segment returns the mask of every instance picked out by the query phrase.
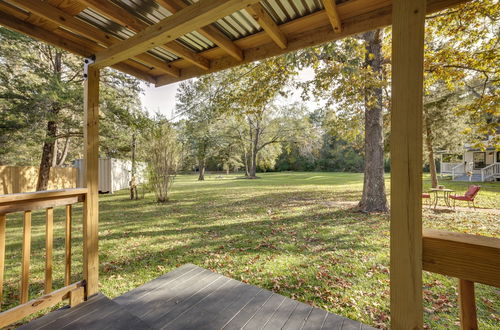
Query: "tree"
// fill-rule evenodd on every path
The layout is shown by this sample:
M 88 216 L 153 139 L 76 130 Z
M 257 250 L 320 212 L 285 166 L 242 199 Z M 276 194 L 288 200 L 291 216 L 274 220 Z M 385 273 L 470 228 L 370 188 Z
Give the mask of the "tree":
M 179 164 L 180 150 L 180 146 L 177 138 L 177 134 L 172 124 L 161 117 L 157 117 L 155 121 L 149 127 L 144 135 L 145 149 L 145 157 L 148 167 L 148 182 L 153 188 L 158 203 L 164 203 L 168 201 L 169 197 L 168 195 L 172 185 Z
M 362 212 L 386 212 L 388 207 L 385 191 L 384 166 L 384 146 L 383 123 L 384 109 L 388 108 L 388 97 L 384 96 L 384 89 L 387 85 L 385 71 L 383 67 L 386 63 L 382 51 L 383 30 L 374 30 L 363 34 L 355 38 L 348 38 L 299 52 L 297 58 L 298 65 L 302 67 L 312 67 L 315 74 L 314 79 L 300 84 L 304 91 L 304 97 L 313 96 L 326 101 L 325 107 L 332 109 L 337 119 L 335 122 L 344 124 L 339 127 L 351 141 L 358 139 L 360 134 L 364 134 L 364 181 L 362 198 L 358 206 Z
M 226 105 L 226 84 L 229 78 L 227 71 L 204 76 L 196 80 L 192 80 L 181 84 L 177 93 L 177 103 L 176 107 L 177 115 L 183 116 L 186 120 L 183 126 L 183 132 L 185 136 L 185 143 L 189 148 L 197 162 L 199 173 L 198 181 L 203 181 L 205 177 L 205 171 L 207 164 L 207 159 L 215 155 L 220 137 L 219 131 L 217 128 L 217 123 Z
M 269 145 L 284 141 L 291 130 L 287 125 L 289 121 L 284 120 L 284 116 L 279 119 L 279 115 L 285 115 L 282 110 L 272 104 L 278 95 L 285 95 L 285 88 L 296 73 L 295 69 L 288 61 L 287 57 L 282 56 L 265 60 L 261 62 L 232 69 L 231 74 L 239 77 L 238 82 L 233 82 L 229 93 L 233 112 L 239 119 L 238 123 L 245 123 L 246 127 L 237 131 L 244 151 L 246 174 L 247 178 L 256 178 L 256 174 L 259 154 Z
M 83 89 L 83 63 L 79 57 L 0 27 L 0 117 L 5 124 L 0 127 L 0 141 L 11 141 L 0 148 L 0 162 L 12 161 L 26 165 L 40 164 L 40 168 L 37 186 L 37 190 L 46 190 L 51 167 L 63 165 L 69 157 L 82 157 Z M 116 114 L 126 112 L 136 101 L 140 90 L 138 81 L 118 72 L 106 69 L 101 76 L 102 85 L 101 92 L 101 149 L 108 155 L 122 155 L 125 148 L 130 150 L 129 143 L 124 144 L 122 138 L 127 136 L 127 130 L 123 130 L 123 123 L 112 121 L 119 118 Z M 28 155 L 20 155 L 19 150 L 24 150 Z

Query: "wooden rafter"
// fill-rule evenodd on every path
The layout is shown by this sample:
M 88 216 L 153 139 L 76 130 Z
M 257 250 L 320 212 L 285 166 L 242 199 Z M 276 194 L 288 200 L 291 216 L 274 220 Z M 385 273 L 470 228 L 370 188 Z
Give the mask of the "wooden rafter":
M 124 9 L 108 1 L 96 0 L 80 0 L 81 2 L 105 16 L 110 19 L 137 33 L 145 29 L 149 26 Z M 172 41 L 160 46 L 164 49 L 176 55 L 205 70 L 208 70 L 210 65 L 207 59 L 181 44 L 176 41 Z
M 287 38 L 283 33 L 278 26 L 260 3 L 256 3 L 246 9 L 247 11 L 258 23 L 277 45 L 282 49 L 287 49 Z
M 257 0 L 201 0 L 193 4 L 149 27 L 130 38 L 95 54 L 96 59 L 94 65 L 100 67 L 111 65 L 163 44 L 174 40 L 181 36 L 199 28 L 207 25 L 222 17 L 226 16 L 259 1 Z
M 221 31 L 211 24 L 200 28 L 197 31 L 208 39 L 215 43 L 218 46 L 230 55 L 240 61 L 244 60 L 243 59 L 243 53 L 241 49 L 232 41 L 225 35 Z M 180 10 L 188 6 L 187 4 L 180 0 L 155 0 L 159 5 L 167 9 L 173 14 L 177 13 Z
M 210 72 L 215 72 L 233 67 L 244 63 L 248 63 L 300 49 L 347 37 L 356 34 L 390 25 L 392 21 L 392 7 L 390 0 L 385 7 L 356 15 L 354 9 L 358 9 L 359 1 L 349 1 L 337 6 L 343 18 L 343 29 L 341 33 L 335 33 L 332 29 L 327 15 L 324 10 L 280 25 L 281 30 L 287 38 L 288 45 L 286 50 L 278 48 L 274 43 L 262 44 L 263 40 L 269 39 L 263 32 L 246 37 L 235 42 L 245 51 L 245 58 L 243 62 L 239 62 L 227 56 L 223 56 L 216 50 L 210 50 L 203 53 L 208 58 L 212 58 Z M 181 78 L 174 78 L 160 75 L 157 79 L 157 86 L 165 85 L 206 74 L 196 68 L 184 66 L 181 66 Z M 427 0 L 427 14 L 466 2 L 468 0 Z
M 11 29 L 48 43 L 54 46 L 84 57 L 91 56 L 98 49 L 98 45 L 92 44 L 88 42 L 76 41 L 67 38 L 62 31 L 49 31 L 18 18 L 7 14 L 4 11 L 0 17 L 0 24 Z M 112 67 L 123 72 L 130 74 L 138 78 L 151 83 L 156 83 L 156 79 L 142 70 L 138 69 L 136 64 L 129 60 L 113 65 Z M 0 10 L 4 9 L 4 4 L 0 2 Z
M 89 39 L 100 43 L 106 46 L 110 46 L 121 41 L 121 40 L 83 21 L 76 18 L 57 8 L 52 6 L 46 2 L 42 2 L 37 0 L 11 0 L 9 1 L 35 14 L 40 16 L 57 25 L 62 26 Z M 161 71 L 174 77 L 180 77 L 179 69 L 174 67 L 159 59 L 149 54 L 144 53 L 136 56 L 135 59 L 157 68 Z
M 322 0 L 323 5 L 330 21 L 334 31 L 338 33 L 342 32 L 342 24 L 337 8 L 336 1 L 334 0 Z

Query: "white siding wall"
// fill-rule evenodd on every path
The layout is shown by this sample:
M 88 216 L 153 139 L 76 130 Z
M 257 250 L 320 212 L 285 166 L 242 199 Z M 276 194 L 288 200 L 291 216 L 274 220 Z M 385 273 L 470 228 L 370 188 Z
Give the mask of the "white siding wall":
M 99 158 L 99 191 L 112 193 L 118 190 L 129 188 L 129 182 L 131 179 L 131 161 L 108 158 Z M 83 187 L 84 177 L 84 159 L 78 159 L 73 162 L 73 165 L 78 168 L 78 187 Z M 145 171 L 146 167 L 144 163 L 137 163 L 137 175 L 136 179 L 137 183 L 144 183 L 145 177 Z

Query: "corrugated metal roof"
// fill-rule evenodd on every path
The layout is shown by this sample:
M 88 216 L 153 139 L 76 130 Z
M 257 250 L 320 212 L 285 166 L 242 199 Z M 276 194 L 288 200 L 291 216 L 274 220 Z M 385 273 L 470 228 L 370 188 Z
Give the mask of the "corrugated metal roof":
M 324 8 L 320 0 L 263 0 L 261 3 L 265 9 L 277 24 L 282 24 L 297 18 L 311 14 Z M 245 10 L 241 10 L 216 21 L 214 25 L 231 40 L 236 40 L 256 33 L 262 30 L 259 24 Z M 150 25 L 154 24 L 167 17 L 173 15 L 168 10 L 160 6 L 153 0 L 112 0 L 110 1 L 126 10 L 131 14 Z M 134 35 L 134 32 L 110 20 L 98 13 L 88 8 L 78 15 L 79 18 L 121 39 L 125 39 Z M 216 46 L 213 42 L 199 33 L 195 31 L 183 36 L 176 40 L 188 48 L 196 52 L 201 52 L 207 50 Z M 159 58 L 169 62 L 179 59 L 179 57 L 162 48 L 155 48 L 148 52 Z M 187 4 L 193 4 L 199 0 L 183 0 Z M 346 0 L 341 0 L 336 3 L 344 2 Z

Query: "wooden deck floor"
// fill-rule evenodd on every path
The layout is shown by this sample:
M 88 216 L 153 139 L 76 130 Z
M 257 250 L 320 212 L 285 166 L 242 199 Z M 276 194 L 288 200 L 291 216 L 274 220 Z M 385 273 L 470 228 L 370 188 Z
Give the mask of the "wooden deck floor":
M 290 299 L 263 289 L 234 280 L 191 264 L 187 264 L 123 295 L 112 300 L 100 294 L 73 308 L 59 310 L 26 324 L 20 329 L 199 329 L 373 329 L 358 322 L 347 319 Z

